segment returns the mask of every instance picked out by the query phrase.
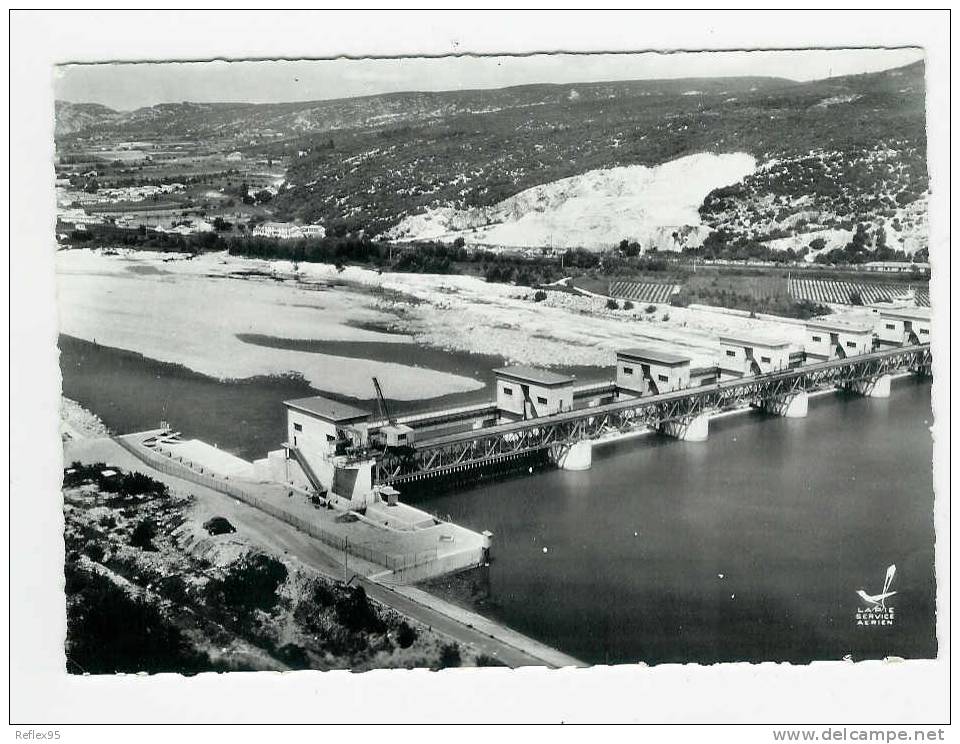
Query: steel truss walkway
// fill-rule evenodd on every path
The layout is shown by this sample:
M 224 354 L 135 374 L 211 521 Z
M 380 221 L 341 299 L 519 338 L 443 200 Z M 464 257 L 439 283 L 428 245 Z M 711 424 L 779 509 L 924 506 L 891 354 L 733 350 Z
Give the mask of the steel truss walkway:
M 499 461 L 540 450 L 571 445 L 582 440 L 591 440 L 611 433 L 658 427 L 666 423 L 688 421 L 702 414 L 751 405 L 768 404 L 801 393 L 833 387 L 848 387 L 856 383 L 875 380 L 885 375 L 910 371 L 929 375 L 932 359 L 928 343 L 796 367 L 781 371 L 651 396 L 630 399 L 555 415 L 446 436 L 417 443 L 411 452 L 400 454 L 388 452 L 376 455 L 373 480 L 380 484 L 398 484 L 422 479 Z

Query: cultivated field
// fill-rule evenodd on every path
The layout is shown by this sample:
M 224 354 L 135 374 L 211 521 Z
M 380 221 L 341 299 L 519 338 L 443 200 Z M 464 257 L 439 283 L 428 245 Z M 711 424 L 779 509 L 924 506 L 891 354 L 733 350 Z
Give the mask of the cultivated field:
M 789 288 L 791 296 L 798 300 L 805 299 L 820 303 L 844 304 L 848 305 L 853 304 L 851 300 L 854 293 L 858 293 L 863 303 L 870 303 L 882 300 L 889 300 L 904 293 L 907 288 L 902 284 L 889 284 L 817 279 L 794 279 L 790 280 Z M 930 306 L 929 289 L 925 286 L 914 288 L 917 305 Z
M 615 298 L 641 302 L 668 303 L 671 296 L 680 290 L 680 285 L 668 283 L 614 281 L 610 282 L 608 294 Z

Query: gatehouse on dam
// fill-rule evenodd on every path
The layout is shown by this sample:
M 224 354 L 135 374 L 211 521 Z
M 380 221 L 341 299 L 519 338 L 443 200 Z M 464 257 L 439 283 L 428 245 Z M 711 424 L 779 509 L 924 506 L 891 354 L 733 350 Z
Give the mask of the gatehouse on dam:
M 713 415 L 751 407 L 784 417 L 805 417 L 809 393 L 833 389 L 871 397 L 889 396 L 891 376 L 906 374 L 930 375 L 931 359 L 929 343 L 914 343 L 923 327 L 919 315 L 913 314 L 909 334 L 897 326 L 898 344 L 882 342 L 883 334 L 870 324 L 819 319 L 806 323 L 808 343 L 796 350 L 787 342 L 760 335 L 721 336 L 716 365 L 692 368 L 689 356 L 651 348 L 630 348 L 617 351 L 615 373 L 609 380 L 581 385 L 571 376 L 525 366 L 495 369 L 495 390 L 490 403 L 428 411 L 397 417 L 379 415 L 318 396 L 288 402 L 288 442 L 262 462 L 269 476 L 360 505 L 385 500 L 380 490 L 387 485 L 403 494 L 405 487 L 440 479 L 465 480 L 547 461 L 566 469 L 589 469 L 593 445 L 649 431 L 691 442 L 709 439 L 709 420 Z M 885 325 L 891 316 L 882 313 L 880 320 Z

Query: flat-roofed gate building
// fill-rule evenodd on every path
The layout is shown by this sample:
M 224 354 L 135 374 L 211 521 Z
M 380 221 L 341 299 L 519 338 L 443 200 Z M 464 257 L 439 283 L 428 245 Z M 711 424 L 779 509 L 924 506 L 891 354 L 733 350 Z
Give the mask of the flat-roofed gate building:
M 573 377 L 531 367 L 517 365 L 494 370 L 496 381 L 496 399 L 497 407 L 501 415 L 507 418 L 526 419 L 572 410 L 573 406 Z
M 653 395 L 685 388 L 690 385 L 690 358 L 679 355 L 647 348 L 631 348 L 617 351 L 617 374 L 616 381 L 618 389 L 641 395 Z

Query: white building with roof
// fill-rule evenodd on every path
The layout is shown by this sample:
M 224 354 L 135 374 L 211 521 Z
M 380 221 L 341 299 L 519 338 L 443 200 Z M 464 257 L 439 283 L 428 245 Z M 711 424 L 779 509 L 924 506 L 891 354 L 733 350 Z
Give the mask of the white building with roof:
M 880 344 L 887 346 L 894 346 L 911 345 L 930 342 L 931 328 L 931 309 L 927 307 L 908 307 L 885 310 L 879 310 L 877 314 L 876 331 Z
M 804 346 L 804 350 L 809 358 L 816 360 L 840 359 L 869 352 L 873 349 L 874 329 L 870 323 L 839 319 L 833 319 L 829 318 L 812 319 L 806 323 L 807 339 Z
M 573 406 L 573 391 L 574 377 L 523 365 L 517 365 L 494 370 L 496 382 L 496 396 L 497 408 L 502 415 L 519 419 L 534 418 L 571 410 Z
M 367 445 L 367 429 L 365 425 L 371 416 L 370 412 L 323 396 L 312 396 L 283 402 L 287 411 L 287 440 L 283 450 L 268 456 L 273 479 L 303 487 L 311 487 L 360 504 L 373 493 L 372 462 L 356 460 L 348 456 L 348 450 Z
M 884 273 L 903 273 L 922 272 L 931 270 L 929 262 L 913 262 L 875 261 L 863 263 L 863 268 L 869 271 Z
M 757 334 L 739 334 L 720 336 L 721 355 L 718 365 L 727 376 L 738 376 L 762 374 L 789 368 L 789 342 Z
M 325 237 L 325 228 L 321 225 L 299 225 L 294 223 L 274 222 L 264 222 L 254 228 L 252 232 L 252 236 L 284 240 L 311 238 L 319 239 Z
M 616 380 L 618 388 L 641 396 L 652 395 L 687 388 L 690 384 L 690 358 L 679 355 L 648 348 L 631 348 L 617 351 L 617 373 Z

